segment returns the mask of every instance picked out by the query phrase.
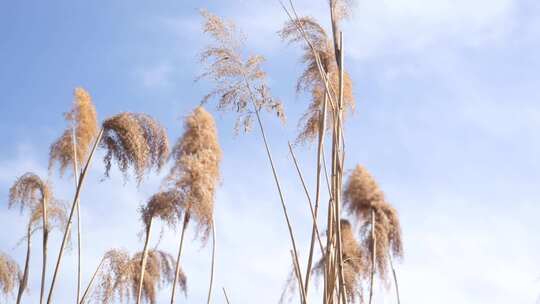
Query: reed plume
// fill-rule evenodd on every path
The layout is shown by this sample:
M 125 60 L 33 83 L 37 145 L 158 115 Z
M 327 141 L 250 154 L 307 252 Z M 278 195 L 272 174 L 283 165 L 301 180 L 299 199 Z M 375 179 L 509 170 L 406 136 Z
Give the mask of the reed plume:
M 82 88 L 76 88 L 74 92 L 74 100 L 72 109 L 64 115 L 69 125 L 60 138 L 51 145 L 49 156 L 49 169 L 51 169 L 58 162 L 61 175 L 76 162 L 79 166 L 83 166 L 88 155 L 91 144 L 97 135 L 98 130 L 98 126 L 96 110 L 91 98 L 88 92 Z
M 42 258 L 41 290 L 40 295 L 40 304 L 43 301 L 45 277 L 46 273 L 48 236 L 49 232 L 48 215 L 47 217 L 48 206 L 51 202 L 51 192 L 48 185 L 40 177 L 33 173 L 27 172 L 17 179 L 10 189 L 9 196 L 8 209 L 18 204 L 21 212 L 26 208 L 33 210 L 27 230 L 27 256 L 24 271 L 23 279 L 19 287 L 17 303 L 20 303 L 23 291 L 26 289 L 28 281 L 30 250 L 31 245 L 30 240 L 34 223 L 40 219 L 42 220 L 43 239 Z
M 136 177 L 137 183 L 141 183 L 145 173 L 149 170 L 154 167 L 158 170 L 161 168 L 168 156 L 168 138 L 165 130 L 156 120 L 145 114 L 131 113 L 125 112 L 114 116 L 108 119 L 103 122 L 103 136 L 100 145 L 107 151 L 104 160 L 106 168 L 105 176 L 108 176 L 114 159 L 116 161 L 125 178 L 130 167 L 132 167 Z
M 16 261 L 6 254 L 0 251 L 0 292 L 7 296 L 13 293 L 13 292 L 22 279 L 22 275 L 19 266 Z
M 301 118 L 298 124 L 300 131 L 296 140 L 297 143 L 304 143 L 311 142 L 318 137 L 321 117 L 321 113 L 326 92 L 325 80 L 321 76 L 317 59 L 317 55 L 322 68 L 329 81 L 329 88 L 332 96 L 332 100 L 337 100 L 339 91 L 339 69 L 335 59 L 335 51 L 332 44 L 332 40 L 328 36 L 325 30 L 314 18 L 308 17 L 303 17 L 287 22 L 279 32 L 281 38 L 289 43 L 303 43 L 305 38 L 309 39 L 311 46 L 306 44 L 302 44 L 303 52 L 301 60 L 305 67 L 296 84 L 296 90 L 298 94 L 304 92 L 310 94 L 310 102 L 308 108 Z M 347 113 L 353 110 L 355 102 L 352 90 L 352 81 L 349 74 L 345 71 L 344 75 L 343 106 Z M 328 115 L 327 130 L 332 127 L 332 115 Z M 303 32 L 299 32 L 298 28 L 302 28 Z
M 197 222 L 197 231 L 205 243 L 211 230 L 213 218 L 214 200 L 220 174 L 219 167 L 222 156 L 222 151 L 218 141 L 216 125 L 212 115 L 199 105 L 186 119 L 184 125 L 185 130 L 183 135 L 176 143 L 171 154 L 173 165 L 167 177 L 166 177 L 171 186 L 182 193 L 182 207 L 187 216 L 188 220 L 192 218 Z
M 49 156 L 49 171 L 57 161 L 59 165 L 60 176 L 69 168 L 72 167 L 75 183 L 75 187 L 77 187 L 79 176 L 78 168 L 83 166 L 91 147 L 92 142 L 96 137 L 98 133 L 98 128 L 97 115 L 95 107 L 88 92 L 82 88 L 76 88 L 74 92 L 74 102 L 71 110 L 64 115 L 68 123 L 68 127 L 59 139 L 51 145 Z M 81 227 L 80 202 L 77 200 L 77 234 L 78 246 L 77 258 L 78 262 L 77 289 L 77 302 L 79 302 L 81 279 Z
M 387 281 L 388 275 L 388 261 L 393 257 L 401 258 L 403 254 L 403 249 L 401 235 L 401 230 L 397 211 L 385 200 L 383 193 L 371 175 L 364 167 L 357 165 L 349 177 L 344 192 L 344 205 L 347 210 L 363 223 L 362 228 L 364 235 L 363 245 L 368 251 L 371 257 L 370 269 L 371 273 L 371 286 L 373 283 L 373 275 L 377 274 L 382 281 Z M 370 292 L 370 299 L 371 301 L 372 286 Z M 394 280 L 396 280 L 394 271 Z
M 145 274 L 148 252 L 148 246 L 150 238 L 152 225 L 155 218 L 161 219 L 170 226 L 174 226 L 178 220 L 180 207 L 183 204 L 181 194 L 178 190 L 169 190 L 156 193 L 151 197 L 146 205 L 141 210 L 141 215 L 145 228 L 145 239 L 144 248 L 142 252 L 139 280 L 139 286 L 137 296 L 137 304 L 140 303 L 143 295 Z
M 244 44 L 244 37 L 237 30 L 234 24 L 223 19 L 203 9 L 201 13 L 204 19 L 203 31 L 208 34 L 214 39 L 215 43 L 206 47 L 201 53 L 200 60 L 206 67 L 206 71 L 197 79 L 208 78 L 214 81 L 216 85 L 214 89 L 202 99 L 204 103 L 213 98 L 218 98 L 217 109 L 224 111 L 231 110 L 239 114 L 235 127 L 236 132 L 240 130 L 250 131 L 255 112 L 264 109 L 274 113 L 284 122 L 285 114 L 281 102 L 270 95 L 266 80 L 266 73 L 261 69 L 261 65 L 265 60 L 263 56 L 257 55 L 250 56 L 245 59 L 242 55 L 242 48 Z M 250 108 L 253 103 L 256 109 Z
M 130 257 L 126 251 L 120 250 L 110 250 L 104 256 L 104 262 L 101 273 L 98 279 L 98 288 L 94 291 L 93 298 L 96 303 L 112 303 L 117 300 L 120 302 L 126 302 L 135 299 L 137 295 L 140 279 L 142 253 L 138 253 Z M 156 250 L 149 250 L 148 257 L 145 269 L 145 276 L 143 280 L 143 299 L 149 303 L 156 304 L 157 291 L 165 285 L 172 282 L 174 274 L 174 260 L 172 256 L 162 251 Z M 180 271 L 179 287 L 186 293 L 186 276 Z
M 178 139 L 172 151 L 171 156 L 174 164 L 166 178 L 171 187 L 180 191 L 182 197 L 180 206 L 184 214 L 178 254 L 176 265 L 179 270 L 185 230 L 192 217 L 197 223 L 196 232 L 201 238 L 204 245 L 213 227 L 214 198 L 220 174 L 219 169 L 222 156 L 222 151 L 218 141 L 216 125 L 213 116 L 200 105 L 185 119 L 184 126 L 185 131 L 182 137 Z M 174 304 L 175 290 L 176 284 L 174 284 L 170 302 Z

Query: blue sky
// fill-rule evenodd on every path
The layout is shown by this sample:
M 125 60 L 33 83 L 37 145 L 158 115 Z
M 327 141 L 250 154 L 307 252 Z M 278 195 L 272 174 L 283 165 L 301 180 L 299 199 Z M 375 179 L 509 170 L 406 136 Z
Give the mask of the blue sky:
M 540 3 L 530 0 L 387 0 L 379 1 L 357 0 L 352 19 L 345 24 L 346 62 L 354 82 L 357 108 L 346 124 L 347 169 L 363 163 L 373 174 L 401 216 L 406 258 L 398 267 L 403 303 L 534 303 L 540 291 L 540 239 L 536 237 L 540 174 L 540 104 L 539 51 Z M 182 133 L 182 119 L 210 89 L 209 83 L 192 81 L 200 71 L 196 54 L 208 42 L 201 33 L 198 9 L 205 8 L 236 22 L 248 37 L 247 52 L 264 54 L 272 93 L 284 102 L 289 120 L 284 127 L 273 117 L 264 117 L 304 262 L 309 240 L 309 212 L 287 150 L 287 141 L 295 138 L 298 116 L 306 109 L 306 96 L 294 94 L 294 82 L 301 69 L 298 48 L 282 43 L 276 33 L 286 18 L 277 1 L 105 1 L 79 2 L 4 1 L 0 3 L 0 106 L 0 132 L 4 135 L 0 149 L 0 198 L 4 198 L 0 210 L 0 249 L 23 262 L 25 246 L 15 246 L 24 233 L 25 216 L 7 208 L 8 189 L 16 177 L 30 170 L 47 177 L 48 146 L 66 127 L 61 114 L 70 108 L 74 87 L 83 85 L 92 95 L 101 120 L 120 111 L 145 112 L 157 118 L 166 126 L 172 141 Z M 234 115 L 215 113 L 224 154 L 221 185 L 216 202 L 218 252 L 215 303 L 224 302 L 220 289 L 226 287 L 233 303 L 250 303 L 256 297 L 260 303 L 276 303 L 290 267 L 289 240 L 263 147 L 257 132 L 236 136 L 232 133 Z M 132 252 L 142 249 L 137 207 L 158 189 L 161 176 L 150 176 L 138 190 L 132 181 L 124 183 L 118 171 L 103 181 L 103 164 L 95 161 L 82 197 L 83 211 L 85 282 L 107 248 L 125 248 Z M 205 299 L 211 249 L 195 241 L 188 243 L 183 260 L 189 288 L 187 303 L 199 303 Z M 73 299 L 75 257 L 72 252 L 66 256 L 55 299 L 61 303 Z M 300 13 L 315 16 L 328 25 L 325 1 L 295 1 Z M 28 301 L 34 302 L 39 289 L 39 240 L 36 236 Z M 297 147 L 297 153 L 306 176 L 313 176 L 314 147 Z M 72 194 L 72 179 L 51 175 L 56 195 L 68 201 Z M 159 248 L 176 254 L 177 232 L 165 232 Z M 393 303 L 392 290 L 379 289 L 375 303 Z M 58 232 L 51 239 L 51 261 L 57 253 Z M 168 297 L 166 288 L 159 299 Z

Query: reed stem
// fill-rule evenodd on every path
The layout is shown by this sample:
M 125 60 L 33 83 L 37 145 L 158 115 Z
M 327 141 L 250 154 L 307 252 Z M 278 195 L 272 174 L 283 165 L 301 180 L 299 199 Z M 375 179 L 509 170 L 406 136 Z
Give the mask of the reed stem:
M 74 212 L 77 204 L 76 203 L 79 198 L 83 183 L 87 173 L 92 160 L 94 154 L 101 139 L 103 132 L 103 127 L 98 134 L 96 138 L 85 165 L 81 173 L 73 201 L 70 213 L 59 252 L 50 288 L 48 297 L 47 304 L 51 304 L 55 285 L 60 266 L 61 261 L 69 235 L 73 218 Z
M 371 231 L 372 247 L 371 264 L 370 285 L 369 300 L 369 304 L 373 303 L 372 302 L 373 292 L 374 280 L 376 256 L 376 247 L 375 220 L 375 212 L 372 206 L 371 213 Z
M 22 299 L 22 296 L 27 286 L 28 282 L 29 270 L 29 266 L 31 251 L 31 227 L 29 224 L 27 234 L 27 252 L 25 261 L 25 265 L 22 278 L 20 281 L 17 297 L 16 304 L 20 304 Z
M 47 202 L 45 196 L 42 199 L 42 206 L 43 212 L 42 217 L 43 233 L 43 237 L 42 260 L 42 271 L 41 275 L 40 296 L 40 304 L 42 304 L 44 295 L 46 270 L 47 262 L 48 235 L 49 233 L 48 229 L 47 212 Z
M 151 231 L 153 220 L 153 218 L 150 218 L 150 221 L 147 226 L 146 231 L 146 236 L 143 250 L 142 255 L 141 263 L 141 267 L 139 279 L 139 284 L 138 288 L 137 301 L 136 303 L 139 304 L 141 303 L 143 286 L 144 284 L 144 279 L 146 268 L 147 257 L 148 251 L 148 247 Z
M 189 210 L 187 210 L 184 215 L 184 217 L 181 234 L 179 247 L 178 254 L 176 262 L 176 266 L 175 275 L 172 288 L 171 300 L 171 304 L 174 304 L 175 297 L 178 280 L 180 273 L 180 261 L 185 233 L 186 228 L 189 221 Z
M 400 304 L 400 297 L 398 283 L 396 271 L 393 265 L 393 263 L 391 255 L 389 255 L 389 260 L 393 276 L 395 287 L 397 302 L 397 304 Z
M 81 225 L 80 204 L 80 200 L 77 200 L 76 204 L 77 204 L 76 210 L 77 214 L 77 303 L 81 302 L 80 301 L 81 279 Z M 78 186 L 79 171 L 78 173 L 78 158 L 77 149 L 76 132 L 74 127 L 72 130 L 72 138 L 73 160 L 73 172 L 75 188 L 76 190 Z
M 209 287 L 207 300 L 207 304 L 210 304 L 212 292 L 213 283 L 215 268 L 215 261 L 216 241 L 216 236 L 215 221 L 216 220 L 212 219 L 212 252 L 211 267 L 211 271 Z
M 98 266 L 92 276 L 89 283 L 84 292 L 80 300 L 79 304 L 83 304 L 85 299 L 89 292 L 97 275 L 99 272 L 105 260 L 106 259 L 102 258 Z

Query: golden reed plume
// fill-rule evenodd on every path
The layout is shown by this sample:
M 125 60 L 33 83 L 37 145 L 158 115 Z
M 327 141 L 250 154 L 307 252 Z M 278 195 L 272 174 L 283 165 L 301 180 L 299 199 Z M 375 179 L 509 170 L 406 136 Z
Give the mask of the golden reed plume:
M 285 121 L 285 114 L 281 102 L 272 97 L 266 84 L 266 74 L 261 68 L 261 64 L 265 61 L 264 57 L 257 55 L 251 56 L 246 59 L 242 58 L 242 50 L 244 39 L 242 34 L 238 32 L 234 24 L 225 20 L 203 9 L 201 13 L 204 19 L 203 31 L 208 34 L 214 39 L 215 43 L 205 48 L 201 53 L 201 62 L 206 66 L 206 70 L 199 78 L 208 78 L 214 81 L 217 86 L 203 98 L 203 103 L 214 97 L 219 99 L 217 108 L 224 111 L 229 110 L 237 112 L 239 116 L 236 123 L 235 130 L 250 131 L 252 123 L 254 112 L 251 106 L 253 102 L 258 110 L 265 109 L 276 114 L 281 120 Z
M 145 114 L 129 113 L 125 112 L 114 116 L 108 119 L 103 122 L 103 136 L 100 144 L 107 152 L 104 158 L 106 169 L 106 177 L 109 173 L 114 159 L 117 163 L 121 172 L 123 173 L 126 179 L 128 170 L 132 166 L 137 182 L 140 184 L 146 172 L 154 167 L 158 170 L 162 167 L 168 156 L 168 138 L 165 130 L 156 120 Z
M 310 17 L 304 17 L 291 21 L 287 22 L 279 32 L 280 37 L 284 40 L 290 43 L 304 43 L 304 36 L 297 29 L 301 27 L 314 48 L 314 51 L 307 44 L 303 44 L 303 55 L 301 61 L 305 66 L 304 70 L 298 79 L 296 86 L 297 93 L 307 92 L 310 96 L 310 103 L 307 110 L 302 116 L 299 122 L 300 133 L 297 137 L 296 141 L 300 143 L 310 142 L 317 138 L 319 130 L 322 108 L 326 92 L 326 87 L 324 81 L 321 77 L 315 54 L 319 57 L 322 67 L 328 76 L 330 89 L 334 100 L 338 100 L 339 82 L 339 70 L 335 60 L 335 52 L 332 43 L 323 27 L 314 19 Z M 353 111 L 355 102 L 352 90 L 352 81 L 349 74 L 345 71 L 344 76 L 344 86 L 343 97 L 344 109 L 347 111 Z M 327 131 L 332 125 L 332 115 L 328 115 Z
M 20 205 L 20 212 L 27 208 L 34 211 L 42 202 L 42 200 L 49 201 L 51 194 L 48 184 L 41 180 L 41 178 L 34 173 L 28 172 L 19 177 L 12 186 L 9 191 L 9 195 L 8 208 L 12 208 L 16 205 Z
M 385 200 L 383 193 L 369 172 L 363 167 L 358 165 L 350 175 L 345 187 L 344 196 L 344 207 L 359 220 L 363 222 L 364 242 L 364 246 L 370 251 L 370 255 L 374 254 L 376 258 L 376 267 L 375 271 L 383 281 L 387 279 L 389 254 L 399 258 L 403 256 L 403 250 L 400 225 L 397 211 Z M 375 253 L 372 252 L 373 244 L 373 239 L 370 233 L 372 229 L 371 214 L 372 209 L 374 212 L 374 235 L 376 240 Z
M 64 115 L 70 126 L 64 132 L 60 138 L 51 145 L 49 156 L 49 169 L 53 169 L 54 163 L 58 162 L 60 173 L 63 174 L 68 168 L 72 166 L 76 155 L 78 165 L 83 166 L 87 158 L 91 144 L 97 135 L 98 129 L 97 115 L 95 107 L 88 92 L 81 88 L 76 88 L 74 92 L 74 100 L 72 109 Z M 73 148 L 73 134 L 75 134 L 75 142 L 76 152 Z
M 121 303 L 136 299 L 138 289 L 141 270 L 141 253 L 138 253 L 131 257 L 126 251 L 120 250 L 110 250 L 104 256 L 104 262 L 101 273 L 98 279 L 98 284 L 93 296 L 95 302 L 100 303 L 112 303 L 117 300 Z M 162 251 L 156 250 L 150 250 L 148 254 L 143 285 L 143 298 L 146 302 L 154 304 L 156 303 L 157 290 L 172 282 L 174 275 L 174 260 L 172 256 Z M 180 288 L 186 293 L 186 278 L 182 271 L 178 283 Z
M 14 292 L 15 289 L 22 279 L 22 275 L 18 265 L 11 257 L 4 253 L 0 251 L 0 292 L 4 294 L 6 297 Z
M 181 192 L 182 207 L 189 218 L 193 217 L 199 225 L 197 231 L 201 233 L 203 240 L 207 240 L 213 221 L 214 199 L 220 175 L 219 168 L 222 156 L 222 151 L 218 141 L 216 125 L 212 115 L 200 106 L 195 109 L 192 114 L 186 118 L 184 126 L 185 130 L 183 136 L 179 138 L 172 151 L 173 166 L 166 178 L 173 188 Z

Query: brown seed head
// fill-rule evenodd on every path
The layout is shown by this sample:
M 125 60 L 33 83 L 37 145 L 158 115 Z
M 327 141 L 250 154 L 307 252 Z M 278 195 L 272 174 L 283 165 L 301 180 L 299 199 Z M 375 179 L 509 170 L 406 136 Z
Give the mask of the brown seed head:
M 361 283 L 363 279 L 367 277 L 369 267 L 366 259 L 366 255 L 356 239 L 349 221 L 343 219 L 340 221 L 341 229 L 341 233 L 343 257 L 343 275 L 345 288 L 349 302 L 355 302 L 359 299 L 362 303 L 362 296 L 363 296 Z
M 384 196 L 378 185 L 369 172 L 365 168 L 358 164 L 350 175 L 345 186 L 344 195 L 344 207 L 349 213 L 353 214 L 360 219 L 369 219 L 369 213 L 372 207 L 376 207 L 384 202 Z
M 4 253 L 0 251 L 0 292 L 6 295 L 13 293 L 19 282 L 22 275 L 18 265 L 11 257 Z
M 261 65 L 264 61 L 264 57 L 257 55 L 251 56 L 246 59 L 242 57 L 243 38 L 232 22 L 225 20 L 203 9 L 200 14 L 204 17 L 203 31 L 211 36 L 215 43 L 208 46 L 200 53 L 201 62 L 206 65 L 206 71 L 197 79 L 208 78 L 215 82 L 217 87 L 203 98 L 203 103 L 215 97 L 219 98 L 217 109 L 225 111 L 232 110 L 239 114 L 236 125 L 235 130 L 249 131 L 252 122 L 254 111 L 251 104 L 254 104 L 257 110 L 264 109 L 274 113 L 284 122 L 285 114 L 281 102 L 270 96 L 266 81 L 266 73 L 262 70 Z
M 307 110 L 300 119 L 299 124 L 300 132 L 296 141 L 300 143 L 310 142 L 317 137 L 319 131 L 322 107 L 326 92 L 326 87 L 320 72 L 317 62 L 317 56 L 319 57 L 322 67 L 328 78 L 330 91 L 333 100 L 337 102 L 339 94 L 339 71 L 335 60 L 334 49 L 332 43 L 323 27 L 314 19 L 310 17 L 303 17 L 296 20 L 287 22 L 280 31 L 279 34 L 282 39 L 290 43 L 303 43 L 303 51 L 302 62 L 305 66 L 304 70 L 297 82 L 296 89 L 297 93 L 306 92 L 312 96 Z M 347 111 L 353 111 L 355 102 L 352 90 L 352 81 L 349 74 L 345 70 L 344 77 L 344 88 L 343 95 L 344 109 Z M 315 50 L 313 50 L 304 42 L 303 35 L 298 31 L 301 27 Z M 327 115 L 328 120 L 327 125 L 328 130 L 332 122 L 332 115 Z M 330 100 L 328 100 L 328 109 L 330 109 Z
M 182 207 L 189 216 L 193 216 L 198 224 L 198 231 L 202 233 L 203 242 L 206 240 L 212 226 L 214 197 L 219 179 L 219 166 L 221 161 L 222 153 L 218 140 L 216 126 L 212 115 L 200 106 L 195 109 L 191 115 L 186 118 L 184 135 L 177 142 L 174 147 L 171 156 L 174 162 L 167 179 L 174 188 L 181 192 L 182 198 Z
M 97 134 L 97 116 L 95 107 L 88 92 L 81 88 L 76 88 L 74 94 L 74 99 L 73 108 L 65 114 L 66 120 L 70 123 L 70 128 L 66 129 L 60 138 L 51 145 L 49 157 L 49 170 L 53 167 L 55 162 L 59 162 L 59 170 L 62 175 L 67 168 L 72 167 L 74 158 L 73 141 L 73 133 L 75 133 L 75 139 L 78 165 L 82 166 L 85 162 L 88 155 L 91 144 Z
M 47 201 L 47 230 L 50 231 L 56 227 L 60 232 L 66 227 L 67 223 L 67 205 L 63 202 L 54 199 Z M 29 231 L 32 234 L 43 229 L 43 223 L 42 219 L 43 213 L 43 207 L 40 203 L 32 210 L 28 224 Z
M 128 253 L 122 250 L 111 250 L 104 255 L 104 265 L 99 278 L 99 284 L 97 289 L 94 293 L 94 298 L 96 302 L 105 303 L 111 303 L 117 300 L 124 302 L 137 298 L 138 287 L 139 283 L 142 257 L 141 251 L 130 258 Z M 156 301 L 157 290 L 161 288 L 166 284 L 173 282 L 175 269 L 175 260 L 170 254 L 156 250 L 150 250 L 148 254 L 143 285 L 143 290 L 142 297 L 144 301 L 154 304 Z M 186 292 L 186 277 L 182 271 L 180 275 L 179 285 L 184 292 Z
M 143 178 L 145 173 L 153 167 L 160 168 L 164 163 L 168 153 L 168 140 L 164 128 L 156 121 L 147 115 L 131 113 L 121 113 L 108 119 L 103 122 L 103 127 L 104 133 L 100 145 L 108 151 L 104 159 L 106 167 L 106 177 L 109 173 L 112 165 L 112 160 L 115 159 L 119 167 L 120 171 L 124 173 L 126 179 L 129 166 L 133 167 L 139 185 Z
M 151 220 L 155 218 L 159 218 L 170 226 L 173 226 L 177 223 L 183 202 L 181 192 L 173 189 L 174 190 L 162 191 L 157 193 L 152 196 L 147 203 L 146 206 L 141 209 L 141 217 L 147 229 L 148 228 Z
M 9 196 L 8 209 L 18 204 L 19 204 L 21 212 L 24 208 L 28 208 L 32 210 L 36 209 L 38 205 L 41 205 L 42 200 L 49 201 L 52 196 L 48 184 L 41 180 L 41 178 L 34 173 L 28 172 L 18 178 L 10 189 Z

